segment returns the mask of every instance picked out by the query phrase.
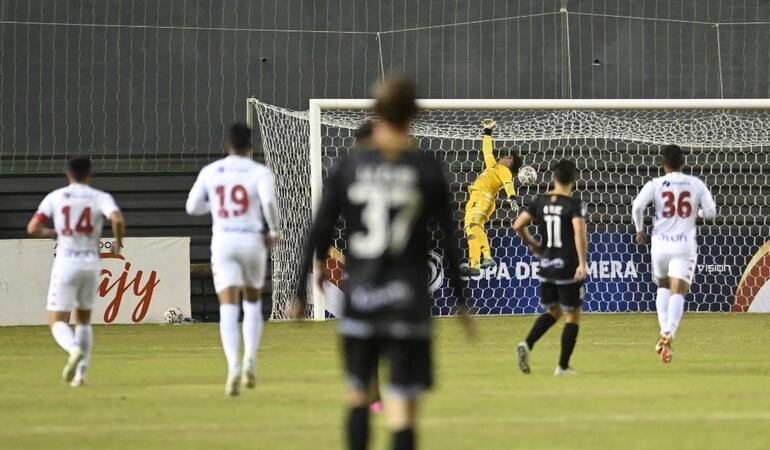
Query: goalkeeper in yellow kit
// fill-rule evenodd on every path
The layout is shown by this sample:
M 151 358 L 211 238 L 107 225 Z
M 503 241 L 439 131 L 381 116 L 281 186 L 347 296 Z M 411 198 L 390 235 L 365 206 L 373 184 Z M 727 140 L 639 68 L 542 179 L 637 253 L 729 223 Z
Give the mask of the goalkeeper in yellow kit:
M 492 136 L 496 123 L 494 119 L 488 118 L 483 120 L 484 132 L 482 150 L 485 164 L 485 168 L 469 188 L 470 196 L 465 209 L 464 229 L 469 247 L 469 265 L 464 271 L 464 276 L 476 276 L 481 273 L 480 269 L 490 268 L 496 266 L 485 229 L 487 222 L 491 217 L 496 208 L 496 198 L 500 190 L 504 189 L 512 207 L 517 211 L 518 207 L 515 201 L 516 191 L 513 180 L 522 164 L 521 158 L 515 152 L 496 159 L 493 153 L 494 147 Z

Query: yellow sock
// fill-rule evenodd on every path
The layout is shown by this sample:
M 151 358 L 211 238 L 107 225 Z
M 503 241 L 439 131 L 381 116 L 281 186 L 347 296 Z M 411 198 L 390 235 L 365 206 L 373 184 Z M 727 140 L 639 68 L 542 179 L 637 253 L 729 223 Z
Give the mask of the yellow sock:
M 479 230 L 473 230 L 480 249 L 480 251 L 484 258 L 492 259 L 491 249 L 487 235 L 483 227 L 479 226 L 478 227 Z
M 466 229 L 467 233 L 467 239 L 469 250 L 469 267 L 478 269 L 480 267 L 481 251 L 481 246 L 477 237 L 477 233 L 469 231 L 475 227 L 471 226 Z

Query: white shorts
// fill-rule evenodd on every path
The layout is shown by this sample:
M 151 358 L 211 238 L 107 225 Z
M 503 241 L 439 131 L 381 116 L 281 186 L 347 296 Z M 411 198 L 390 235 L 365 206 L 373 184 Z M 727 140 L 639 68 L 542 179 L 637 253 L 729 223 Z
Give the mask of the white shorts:
M 692 284 L 694 277 L 697 264 L 697 252 L 690 249 L 684 249 L 680 251 L 663 251 L 653 248 L 651 252 L 652 266 L 653 272 L 656 279 L 665 278 L 676 278 Z
M 47 311 L 71 312 L 76 306 L 78 310 L 87 311 L 92 310 L 97 296 L 99 273 L 99 266 L 79 267 L 72 264 L 55 264 L 52 270 L 47 301 Z
M 218 293 L 229 287 L 246 287 L 260 290 L 263 286 L 266 274 L 267 254 L 264 243 L 260 240 L 259 242 L 240 243 L 234 242 L 212 242 L 212 253 L 211 264 L 214 284 L 216 292 Z

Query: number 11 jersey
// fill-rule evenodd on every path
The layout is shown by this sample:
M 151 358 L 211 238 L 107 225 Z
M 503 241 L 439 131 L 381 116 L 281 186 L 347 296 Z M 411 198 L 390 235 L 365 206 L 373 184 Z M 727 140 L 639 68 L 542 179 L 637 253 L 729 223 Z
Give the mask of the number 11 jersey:
M 530 204 L 528 211 L 538 228 L 538 232 L 541 237 L 541 244 L 540 267 L 538 275 L 541 281 L 559 284 L 574 283 L 574 277 L 579 261 L 575 243 L 575 236 L 572 219 L 583 217 L 582 204 L 579 199 L 553 194 L 544 194 L 539 196 Z

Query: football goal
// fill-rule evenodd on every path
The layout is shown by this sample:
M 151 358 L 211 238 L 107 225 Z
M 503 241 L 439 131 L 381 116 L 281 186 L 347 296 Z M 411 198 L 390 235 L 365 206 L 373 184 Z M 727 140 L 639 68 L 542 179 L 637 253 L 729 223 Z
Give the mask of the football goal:
M 420 100 L 423 111 L 412 128 L 416 146 L 445 162 L 456 204 L 453 217 L 462 222 L 469 185 L 485 167 L 481 153 L 481 120 L 486 117 L 496 118 L 495 147 L 496 154 L 517 153 L 540 174 L 536 183 L 519 188 L 517 203 L 523 207 L 537 194 L 548 190 L 551 163 L 566 157 L 576 162 L 580 172 L 576 193 L 586 205 L 590 237 L 589 280 L 586 287 L 586 310 L 596 312 L 653 311 L 655 290 L 649 263 L 649 248 L 634 245 L 630 203 L 644 183 L 660 174 L 659 146 L 673 142 L 686 150 L 686 171 L 702 178 L 711 189 L 718 205 L 718 218 L 700 225 L 700 253 L 695 281 L 687 302 L 688 311 L 751 311 L 752 293 L 765 281 L 744 272 L 757 251 L 770 237 L 770 100 L 745 99 L 621 100 Z M 295 289 L 305 236 L 320 198 L 326 176 L 338 160 L 352 150 L 355 129 L 370 118 L 371 100 L 341 99 L 311 100 L 308 111 L 293 111 L 248 99 L 248 122 L 258 129 L 266 161 L 275 173 L 285 239 L 273 254 L 274 319 L 285 318 Z M 538 310 L 537 280 L 538 264 L 510 227 L 516 213 L 500 197 L 497 209 L 487 228 L 497 266 L 468 281 L 467 292 L 478 314 L 507 314 L 532 313 Z M 431 255 L 431 292 L 435 316 L 451 314 L 453 304 L 443 272 L 442 252 L 436 247 Z M 345 227 L 340 222 L 327 265 L 333 286 L 340 286 L 344 269 Z M 339 292 L 328 288 L 326 296 L 313 295 L 311 316 L 319 320 L 339 313 Z M 459 228 L 455 238 L 467 257 L 464 236 Z

